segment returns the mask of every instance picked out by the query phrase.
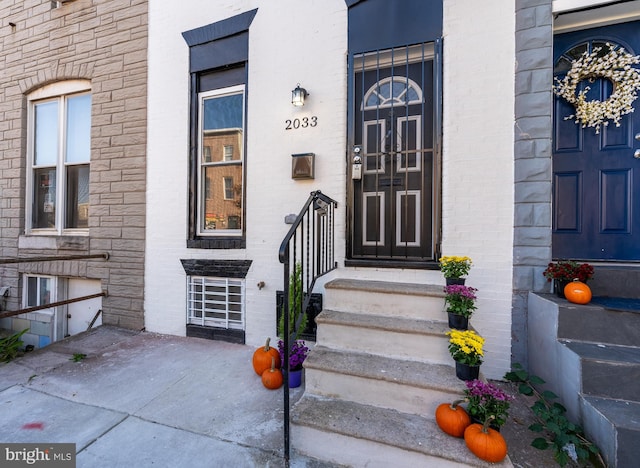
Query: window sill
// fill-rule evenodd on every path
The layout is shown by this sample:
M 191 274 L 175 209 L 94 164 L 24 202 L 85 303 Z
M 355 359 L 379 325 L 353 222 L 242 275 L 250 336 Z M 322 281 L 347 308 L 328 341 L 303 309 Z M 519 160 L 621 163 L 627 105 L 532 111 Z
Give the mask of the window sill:
M 81 235 L 49 235 L 30 233 L 32 234 L 19 236 L 18 243 L 18 249 L 55 250 L 75 250 L 88 251 L 89 247 L 89 237 Z
M 206 249 L 246 249 L 246 240 L 243 238 L 200 238 L 196 239 L 191 239 L 187 240 L 187 248 Z

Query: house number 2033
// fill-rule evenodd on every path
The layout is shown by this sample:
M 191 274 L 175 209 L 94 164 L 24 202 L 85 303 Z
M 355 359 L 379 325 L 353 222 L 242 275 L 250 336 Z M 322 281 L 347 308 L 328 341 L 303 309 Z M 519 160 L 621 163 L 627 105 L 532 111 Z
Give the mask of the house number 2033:
M 305 117 L 301 118 L 289 119 L 285 120 L 285 130 L 290 130 L 304 128 L 312 127 L 316 127 L 318 123 L 318 119 L 317 116 L 312 116 L 310 117 Z

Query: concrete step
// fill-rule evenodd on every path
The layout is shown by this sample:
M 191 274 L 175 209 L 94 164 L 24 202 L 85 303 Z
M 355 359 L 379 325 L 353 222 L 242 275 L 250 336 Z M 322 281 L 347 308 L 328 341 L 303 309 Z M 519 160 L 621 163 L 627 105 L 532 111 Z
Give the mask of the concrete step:
M 454 366 L 402 360 L 368 354 L 333 350 L 317 345 L 305 363 L 305 393 L 391 409 L 402 412 L 418 414 L 428 419 L 434 419 L 435 410 L 439 404 L 463 398 L 464 382 L 456 378 Z
M 636 265 L 610 265 L 604 266 L 594 265 L 594 277 L 588 283 L 594 296 L 622 297 L 623 298 L 640 298 L 640 289 L 638 286 L 640 283 L 640 266 Z
M 447 364 L 451 365 L 452 360 L 448 351 L 448 338 L 445 334 L 449 329 L 447 321 L 436 321 L 394 316 L 389 317 L 331 310 L 324 310 L 316 317 L 317 329 L 317 343 L 325 347 L 339 350 L 352 351 L 414 361 Z
M 630 468 L 637 467 L 640 457 L 640 403 L 621 400 L 584 396 L 580 401 L 584 427 L 586 436 L 597 445 L 610 466 L 620 468 Z
M 617 311 L 606 309 L 600 306 L 592 305 L 559 304 L 558 331 L 558 338 L 562 339 L 627 346 L 635 346 L 640 344 L 640 314 L 626 311 Z
M 580 357 L 582 381 L 582 388 L 581 393 L 585 395 L 596 396 L 640 402 L 640 348 L 562 340 L 558 340 Z
M 406 283 L 394 283 L 379 281 L 372 281 L 349 279 L 338 279 L 328 282 L 325 286 L 325 302 L 324 307 L 331 310 L 374 315 L 401 317 L 431 320 L 442 320 L 444 305 L 444 295 L 443 286 L 437 285 Z
M 502 463 L 490 464 L 475 457 L 467 448 L 463 440 L 449 436 L 442 432 L 434 422 L 419 415 L 345 401 L 324 399 L 305 394 L 292 410 L 292 441 L 297 451 L 310 457 L 344 465 L 354 466 L 411 468 L 416 467 L 513 467 L 508 457 Z

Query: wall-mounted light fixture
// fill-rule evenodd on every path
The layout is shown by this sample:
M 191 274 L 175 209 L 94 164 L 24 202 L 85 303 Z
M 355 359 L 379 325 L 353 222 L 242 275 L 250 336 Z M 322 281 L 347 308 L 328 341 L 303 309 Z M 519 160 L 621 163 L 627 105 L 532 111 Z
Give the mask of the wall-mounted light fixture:
M 300 86 L 299 82 L 296 87 L 292 92 L 292 104 L 297 107 L 302 106 L 304 105 L 306 97 L 308 96 L 306 89 L 300 87 Z

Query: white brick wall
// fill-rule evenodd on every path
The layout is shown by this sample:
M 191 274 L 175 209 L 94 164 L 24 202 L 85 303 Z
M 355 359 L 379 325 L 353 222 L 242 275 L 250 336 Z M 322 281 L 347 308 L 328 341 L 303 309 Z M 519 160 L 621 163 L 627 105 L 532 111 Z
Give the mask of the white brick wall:
M 478 309 L 471 319 L 472 324 L 486 340 L 486 358 L 482 369 L 487 377 L 501 378 L 510 366 L 512 266 L 513 240 L 514 163 L 513 159 L 514 125 L 515 13 L 514 3 L 501 0 L 482 1 L 482 8 L 471 8 L 466 0 L 444 0 L 444 56 L 443 183 L 443 254 L 448 255 L 469 255 L 475 262 L 466 284 L 478 288 Z
M 215 2 L 192 0 L 187 8 L 176 8 L 150 3 L 148 213 L 146 288 L 146 328 L 155 332 L 185 334 L 185 287 L 180 258 L 253 259 L 247 279 L 247 343 L 258 345 L 267 335 L 275 336 L 274 292 L 282 287 L 282 269 L 276 251 L 289 226 L 282 221 L 285 215 L 298 212 L 311 190 L 319 189 L 338 200 L 338 256 L 344 254 L 345 182 L 347 10 L 343 0 L 301 2 L 293 0 Z M 487 339 L 487 358 L 483 371 L 490 377 L 501 377 L 510 362 L 510 329 L 513 232 L 513 136 L 514 40 L 515 14 L 512 2 L 489 0 L 480 8 L 469 8 L 469 1 L 445 0 L 443 253 L 469 255 L 475 261 L 468 284 L 479 288 L 479 309 L 471 322 Z M 188 47 L 179 33 L 253 9 L 259 8 L 249 32 L 247 184 L 247 250 L 186 250 L 188 127 Z M 444 283 L 438 271 L 405 270 L 400 272 L 341 268 L 340 273 L 354 277 Z M 312 181 L 293 181 L 290 177 L 291 154 L 307 152 L 316 153 L 316 178 Z M 285 119 L 316 115 L 319 123 L 315 129 L 285 131 Z M 290 103 L 291 91 L 298 82 L 311 93 L 305 106 L 297 110 Z M 256 285 L 263 280 L 267 286 L 260 291 Z
M 311 191 L 318 189 L 342 202 L 345 197 L 345 174 L 335 168 L 343 166 L 346 135 L 346 6 L 343 0 L 325 0 L 321 2 L 269 1 L 214 2 L 199 0 L 189 2 L 189 8 L 178 8 L 157 2 L 150 5 L 149 102 L 148 221 L 146 291 L 146 326 L 148 330 L 181 335 L 185 333 L 185 274 L 180 263 L 180 258 L 251 259 L 253 263 L 247 278 L 247 344 L 260 344 L 267 335 L 275 336 L 275 291 L 282 288 L 282 269 L 277 257 L 278 246 L 290 226 L 284 223 L 285 215 L 298 212 Z M 186 248 L 187 212 L 188 111 L 189 99 L 188 48 L 180 33 L 185 31 L 222 20 L 259 7 L 249 33 L 247 156 L 247 250 L 203 250 Z M 292 181 L 291 176 L 291 154 L 310 152 L 316 153 L 316 178 L 310 181 Z M 318 127 L 285 131 L 285 119 L 314 115 L 318 118 Z M 295 109 L 290 103 L 291 91 L 299 83 L 311 93 L 304 107 Z M 344 240 L 344 204 L 337 213 L 340 246 Z M 261 291 L 256 286 L 261 280 L 267 285 Z M 292 12 L 283 17 L 282 11 Z

